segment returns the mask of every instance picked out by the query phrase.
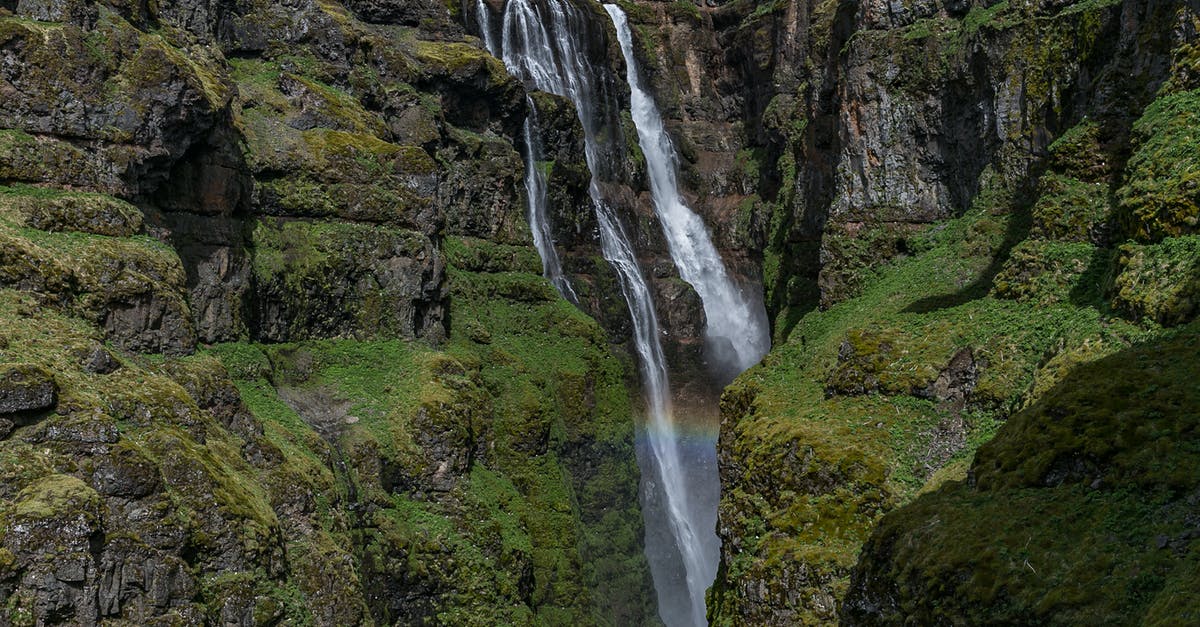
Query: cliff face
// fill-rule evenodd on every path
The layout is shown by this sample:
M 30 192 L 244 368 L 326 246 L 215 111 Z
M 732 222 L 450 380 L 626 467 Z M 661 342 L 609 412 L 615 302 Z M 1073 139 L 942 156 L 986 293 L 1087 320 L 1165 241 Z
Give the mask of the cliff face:
M 1159 446 L 1165 456 L 1189 456 L 1195 439 L 1174 422 L 1194 413 L 1195 399 L 1184 399 L 1194 358 L 1141 360 L 1159 349 L 1182 357 L 1196 329 L 1169 330 L 1194 318 L 1197 214 L 1188 181 L 1198 166 L 1194 141 L 1180 133 L 1192 117 L 1197 6 L 1188 2 L 792 2 L 744 8 L 731 37 L 763 44 L 738 48 L 782 90 L 756 89 L 759 121 L 760 188 L 771 219 L 763 264 L 778 344 L 762 365 L 739 378 L 723 395 L 720 445 L 722 569 L 709 597 L 710 617 L 716 624 L 879 623 L 1033 620 L 1091 621 L 1148 615 L 1186 622 L 1187 601 L 1170 600 L 1193 580 L 1185 511 L 1196 482 L 1170 483 L 1143 495 L 1137 491 L 1162 477 L 1117 462 L 1144 446 Z M 1025 498 L 1079 508 L 1077 520 L 1132 520 L 1115 535 L 1121 548 L 1094 550 L 1058 517 Z M 1138 586 L 1137 601 L 1116 612 L 1063 569 L 1101 569 L 1109 579 L 1094 586 Z M 1173 410 L 1087 387 L 1091 377 L 1141 382 L 1124 389 L 1163 389 Z M 1169 415 L 1150 445 L 1119 434 Z M 1151 510 L 1164 512 L 1161 529 L 1131 521 Z M 1153 553 L 1158 532 L 1175 553 Z M 1013 466 L 1038 469 L 1013 479 Z M 715 20 L 736 3 L 710 10 Z M 1096 394 L 1078 405 L 1058 402 Z
M 116 3 L 0 2 L 0 395 L 0 624 L 76 624 L 119 619 L 140 624 L 418 624 L 640 623 L 654 620 L 653 598 L 642 552 L 627 365 L 615 356 L 598 325 L 560 299 L 542 278 L 524 218 L 523 165 L 516 145 L 526 108 L 524 91 L 440 3 Z M 548 127 L 567 136 L 575 132 L 565 116 Z

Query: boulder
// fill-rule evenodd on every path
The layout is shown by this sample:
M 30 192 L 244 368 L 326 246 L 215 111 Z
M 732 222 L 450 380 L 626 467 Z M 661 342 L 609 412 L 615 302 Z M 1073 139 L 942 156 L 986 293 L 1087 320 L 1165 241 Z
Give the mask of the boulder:
M 52 409 L 57 403 L 58 387 L 52 374 L 40 366 L 29 364 L 10 364 L 0 368 L 0 414 L 10 414 L 39 411 Z

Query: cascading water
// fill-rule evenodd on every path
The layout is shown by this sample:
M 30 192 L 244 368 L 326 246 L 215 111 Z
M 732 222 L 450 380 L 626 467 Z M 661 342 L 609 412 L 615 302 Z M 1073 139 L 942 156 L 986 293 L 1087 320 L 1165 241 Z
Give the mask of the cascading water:
M 678 432 L 672 413 L 671 392 L 652 295 L 637 262 L 635 251 L 612 208 L 601 193 L 601 182 L 609 180 L 623 155 L 615 152 L 624 142 L 599 140 L 603 130 L 620 126 L 602 115 L 615 109 L 610 90 L 600 83 L 601 70 L 591 66 L 585 47 L 592 17 L 565 0 L 510 0 L 505 6 L 498 40 L 486 6 L 479 0 L 475 13 L 485 44 L 513 73 L 534 88 L 569 98 L 575 105 L 584 131 L 586 159 L 593 178 L 588 189 L 596 214 L 603 256 L 614 269 L 631 315 L 647 413 L 638 453 L 643 475 L 643 509 L 646 520 L 647 552 L 663 620 L 670 626 L 706 625 L 704 593 L 715 577 L 720 542 L 715 533 L 716 507 L 719 486 L 715 462 L 715 442 L 709 437 L 691 439 Z M 634 118 L 650 171 L 656 208 L 681 276 L 693 284 L 703 300 L 710 327 L 706 333 L 711 353 L 729 369 L 740 371 L 758 359 L 766 349 L 765 314 L 751 306 L 733 286 L 701 220 L 682 203 L 676 184 L 674 155 L 654 105 L 637 82 L 623 13 L 609 11 L 620 32 L 634 98 Z M 531 222 L 548 277 L 558 268 L 557 255 L 550 241 L 545 208 L 545 179 L 537 165 L 538 156 L 536 116 L 525 122 Z
M 542 262 L 543 274 L 563 297 L 573 303 L 578 303 L 578 298 L 562 270 L 560 259 L 554 245 L 547 209 L 548 202 L 546 173 L 541 166 L 543 158 L 536 107 L 532 99 L 527 97 L 527 103 L 529 111 L 523 126 L 526 171 L 525 178 L 529 222 L 535 247 L 538 251 Z M 492 31 L 489 13 L 481 0 L 477 4 L 477 18 L 485 45 L 492 55 L 503 59 L 510 71 L 514 66 L 513 60 L 503 56 Z
M 542 260 L 543 274 L 564 298 L 573 303 L 578 303 L 578 298 L 562 270 L 560 259 L 554 246 L 547 210 L 547 181 L 546 174 L 541 165 L 543 161 L 538 129 L 537 112 L 532 99 L 527 99 L 529 112 L 523 126 L 523 130 L 526 149 L 525 161 L 526 169 L 525 180 L 528 204 L 528 217 L 535 246 Z
M 654 101 L 642 86 L 633 52 L 631 32 L 624 12 L 615 5 L 606 3 L 605 8 L 613 20 L 626 64 L 627 79 L 631 92 L 631 113 L 639 138 L 639 144 L 645 156 L 655 208 L 672 256 L 682 278 L 695 288 L 702 301 L 707 320 L 706 335 L 711 358 L 727 373 L 737 374 L 757 363 L 770 348 L 765 309 L 760 299 L 746 297 L 730 278 L 701 218 L 685 204 L 678 189 L 676 155 Z

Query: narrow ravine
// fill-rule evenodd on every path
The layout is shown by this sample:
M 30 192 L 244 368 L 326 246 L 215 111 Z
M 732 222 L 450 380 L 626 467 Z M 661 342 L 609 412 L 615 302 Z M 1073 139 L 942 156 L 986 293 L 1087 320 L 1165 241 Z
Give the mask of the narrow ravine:
M 635 248 L 601 189 L 623 154 L 616 154 L 618 142 L 601 142 L 604 109 L 620 106 L 606 101 L 612 94 L 597 87 L 598 73 L 582 46 L 592 16 L 563 0 L 512 0 L 505 5 L 498 34 L 487 6 L 478 2 L 475 15 L 486 47 L 529 87 L 566 97 L 574 103 L 584 131 L 586 158 L 592 176 L 589 193 L 599 228 L 602 254 L 615 271 L 632 319 L 634 346 L 638 359 L 646 410 L 639 440 L 639 462 L 643 476 L 642 503 L 646 529 L 646 554 L 653 574 L 661 619 L 673 627 L 706 625 L 705 592 L 715 577 L 720 548 L 715 529 L 719 485 L 714 440 L 709 434 L 688 433 L 680 428 L 672 408 L 672 392 L 651 290 L 638 263 Z M 655 209 L 681 277 L 700 294 L 707 320 L 706 343 L 709 366 L 717 380 L 727 380 L 759 360 L 770 346 L 761 299 L 747 298 L 730 278 L 702 220 L 683 203 L 676 180 L 676 157 L 652 97 L 641 87 L 626 16 L 616 6 L 606 5 L 626 61 L 633 117 L 651 181 Z M 526 121 L 528 216 L 547 276 L 567 299 L 575 300 L 554 248 L 546 205 L 546 182 L 538 167 L 537 120 L 535 110 Z

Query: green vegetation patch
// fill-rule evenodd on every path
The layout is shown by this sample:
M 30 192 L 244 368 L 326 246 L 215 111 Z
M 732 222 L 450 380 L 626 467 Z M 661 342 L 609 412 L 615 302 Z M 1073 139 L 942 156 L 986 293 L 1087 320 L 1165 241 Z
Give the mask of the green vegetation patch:
M 208 352 L 228 368 L 246 405 L 262 423 L 264 436 L 286 462 L 263 480 L 273 498 L 289 490 L 287 481 L 311 491 L 320 532 L 288 549 L 295 559 L 294 582 L 315 619 L 321 591 L 314 583 L 330 574 L 321 559 L 339 559 L 335 546 L 359 545 L 361 566 L 340 577 L 393 578 L 439 591 L 422 607 L 405 610 L 448 623 L 470 625 L 590 622 L 642 623 L 653 616 L 654 608 L 644 557 L 633 448 L 632 410 L 625 372 L 596 323 L 558 297 L 539 272 L 540 263 L 531 249 L 466 238 L 448 238 L 444 245 L 450 273 L 452 334 L 443 347 L 399 340 L 326 340 L 264 345 L 238 343 L 215 346 Z M 286 242 L 288 225 L 282 224 L 273 268 L 320 267 L 321 241 L 334 238 L 329 234 Z M 372 504 L 372 522 L 355 537 L 342 532 L 344 504 L 353 499 Z M 376 607 L 376 615 L 398 617 L 399 607 Z
M 1195 318 L 1200 311 L 1200 235 L 1165 239 L 1154 245 L 1125 244 L 1118 250 L 1114 284 L 1112 290 L 1114 307 L 1137 319 L 1151 320 L 1165 326 L 1177 325 Z
M 1054 376 L 1042 373 L 1048 359 L 1062 369 L 1109 354 L 1146 335 L 1145 330 L 1112 316 L 1103 294 L 1109 255 L 1091 244 L 1024 239 L 1029 221 L 1003 194 L 984 193 L 965 216 L 905 238 L 906 253 L 866 275 L 858 296 L 803 316 L 760 366 L 744 374 L 727 390 L 723 402 L 723 449 L 729 457 L 720 515 L 742 545 L 719 580 L 769 582 L 771 596 L 809 621 L 834 621 L 835 601 L 849 585 L 849 574 L 862 545 L 881 515 L 939 484 L 963 478 L 976 449 L 995 434 L 1009 414 L 1053 384 Z M 718 586 L 709 596 L 718 624 L 724 624 L 723 607 L 732 607 L 739 591 Z M 808 579 L 792 579 L 797 563 L 803 564 Z
M 1087 243 L 1070 243 L 1031 239 L 1018 244 L 1013 250 L 994 280 L 993 293 L 998 297 L 1046 306 L 1058 303 L 1082 302 L 1093 303 L 1100 296 L 1109 267 L 1110 251 L 1098 248 Z
M 846 610 L 852 619 L 869 603 L 883 613 L 873 619 L 933 622 L 950 618 L 975 623 L 1036 621 L 1052 624 L 1128 624 L 1151 616 L 1167 625 L 1197 621 L 1196 588 L 1199 556 L 1191 545 L 1200 445 L 1193 412 L 1180 409 L 1200 406 L 1199 328 L 1194 324 L 1164 337 L 1079 366 L 1015 417 L 976 456 L 973 482 L 954 482 L 885 517 L 865 549 Z
M 22 185 L 0 186 L 0 213 L 6 220 L 23 226 L 46 231 L 72 231 L 118 237 L 128 237 L 139 234 L 142 230 L 143 218 L 141 211 L 129 203 L 106 195 L 76 192 Z
M 1129 236 L 1142 240 L 1156 241 L 1165 237 L 1195 233 L 1200 226 L 1200 143 L 1195 136 L 1195 130 L 1200 124 L 1200 89 L 1166 95 L 1150 105 L 1133 127 L 1134 152 L 1127 165 L 1124 185 L 1117 191 L 1122 225 Z
M 1113 172 L 1113 165 L 1102 142 L 1102 126 L 1094 120 L 1085 119 L 1065 132 L 1048 146 L 1049 155 L 1048 164 L 1051 169 L 1066 176 L 1090 183 L 1105 182 Z
M 1099 183 L 1088 183 L 1056 174 L 1045 174 L 1039 182 L 1040 194 L 1032 209 L 1033 225 L 1031 235 L 1047 239 L 1104 244 L 1108 234 L 1108 222 L 1110 211 L 1109 192 L 1106 185 Z

